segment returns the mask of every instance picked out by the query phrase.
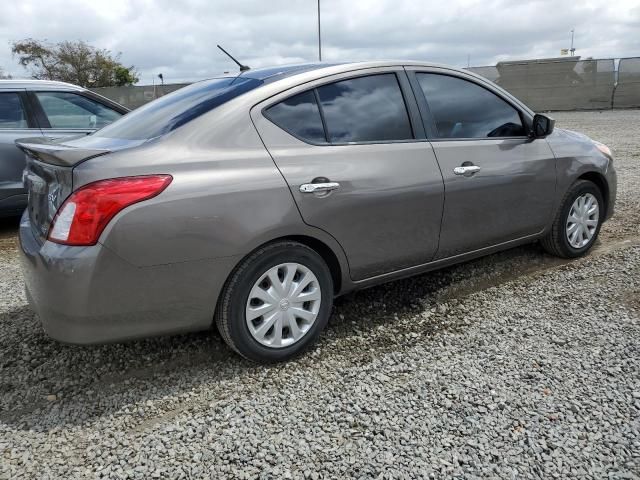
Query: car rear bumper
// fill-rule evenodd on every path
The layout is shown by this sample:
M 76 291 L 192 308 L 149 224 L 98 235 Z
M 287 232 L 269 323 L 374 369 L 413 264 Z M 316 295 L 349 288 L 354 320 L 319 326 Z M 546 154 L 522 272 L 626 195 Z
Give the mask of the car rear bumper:
M 69 247 L 46 241 L 40 244 L 33 233 L 27 214 L 22 217 L 19 234 L 22 254 L 21 261 L 29 303 L 38 315 L 46 333 L 59 341 L 79 344 L 102 343 L 166 334 L 207 329 L 211 325 L 218 295 L 228 274 L 238 260 L 233 257 L 140 268 L 129 263 L 101 244 L 88 247 Z

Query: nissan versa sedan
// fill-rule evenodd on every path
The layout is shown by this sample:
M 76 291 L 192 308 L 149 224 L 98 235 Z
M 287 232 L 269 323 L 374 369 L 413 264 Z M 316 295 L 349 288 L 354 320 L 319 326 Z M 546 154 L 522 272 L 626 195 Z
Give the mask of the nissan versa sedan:
M 39 136 L 56 138 L 88 134 L 116 120 L 129 111 L 126 108 L 106 98 L 80 87 L 66 83 L 40 80 L 0 80 L 0 217 L 18 215 L 22 213 L 27 205 L 27 193 L 24 187 L 22 175 L 25 168 L 25 156 L 15 145 L 15 139 L 30 136 Z
M 17 144 L 28 156 L 29 205 L 20 222 L 22 261 L 29 301 L 50 337 L 73 343 L 106 342 L 209 328 L 215 323 L 229 346 L 244 357 L 261 363 L 286 360 L 314 343 L 329 320 L 335 295 L 450 265 L 521 244 L 540 241 L 548 252 L 566 258 L 582 256 L 593 246 L 602 223 L 612 215 L 616 194 L 616 176 L 609 148 L 578 133 L 554 128 L 553 119 L 533 112 L 513 96 L 483 78 L 463 70 L 420 62 L 366 62 L 343 64 L 309 64 L 248 71 L 236 75 L 199 82 L 154 101 L 90 135 L 68 140 L 24 139 Z

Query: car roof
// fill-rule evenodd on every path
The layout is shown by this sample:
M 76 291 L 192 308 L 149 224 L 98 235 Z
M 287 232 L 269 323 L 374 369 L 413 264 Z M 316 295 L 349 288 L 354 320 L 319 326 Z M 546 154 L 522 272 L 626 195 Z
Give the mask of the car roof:
M 0 82 L 0 89 L 10 88 L 14 89 L 40 90 L 44 88 L 51 90 L 84 91 L 84 88 L 65 82 L 45 80 L 27 79 L 2 79 Z
M 315 70 L 328 69 L 333 67 L 337 67 L 338 70 L 349 71 L 355 68 L 359 69 L 392 66 L 412 66 L 435 67 L 443 67 L 452 68 L 449 66 L 428 62 L 405 60 L 377 60 L 375 61 L 339 62 L 312 62 L 296 64 L 273 66 L 248 70 L 239 74 L 235 73 L 230 74 L 230 76 L 239 76 L 256 79 L 268 83 Z
M 292 64 L 271 66 L 248 70 L 239 74 L 240 77 L 250 78 L 267 82 L 278 80 L 301 73 L 324 68 L 332 66 L 339 65 L 338 63 L 309 62 L 309 63 Z

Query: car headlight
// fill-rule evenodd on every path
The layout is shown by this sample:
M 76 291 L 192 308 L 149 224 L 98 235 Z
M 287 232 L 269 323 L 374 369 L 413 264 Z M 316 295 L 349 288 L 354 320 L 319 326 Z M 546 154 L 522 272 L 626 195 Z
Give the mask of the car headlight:
M 611 149 L 606 145 L 597 141 L 593 141 L 594 144 L 598 150 L 606 156 L 607 156 L 609 160 L 613 160 L 613 155 Z

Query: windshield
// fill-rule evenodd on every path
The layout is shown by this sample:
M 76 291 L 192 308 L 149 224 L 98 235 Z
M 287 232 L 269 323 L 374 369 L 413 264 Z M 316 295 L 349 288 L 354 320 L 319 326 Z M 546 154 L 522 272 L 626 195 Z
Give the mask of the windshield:
M 230 77 L 203 81 L 187 86 L 151 102 L 127 114 L 120 119 L 96 132 L 93 136 L 134 140 L 148 140 L 167 133 L 203 114 L 212 110 L 230 100 L 263 84 L 263 81 L 250 78 Z

